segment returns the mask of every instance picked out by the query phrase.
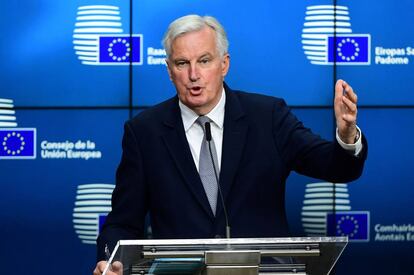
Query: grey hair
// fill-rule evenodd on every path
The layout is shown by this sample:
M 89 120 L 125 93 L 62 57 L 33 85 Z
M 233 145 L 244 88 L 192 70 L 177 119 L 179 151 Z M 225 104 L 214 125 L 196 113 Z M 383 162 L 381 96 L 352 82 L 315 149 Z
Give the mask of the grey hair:
M 220 23 L 214 17 L 208 16 L 191 15 L 187 15 L 179 18 L 172 22 L 169 26 L 163 38 L 162 43 L 166 52 L 168 58 L 170 57 L 172 49 L 171 49 L 173 41 L 178 37 L 187 33 L 201 30 L 205 27 L 209 27 L 215 31 L 216 35 L 216 46 L 218 51 L 221 56 L 224 56 L 228 51 L 228 45 L 229 45 L 226 33 L 224 29 Z

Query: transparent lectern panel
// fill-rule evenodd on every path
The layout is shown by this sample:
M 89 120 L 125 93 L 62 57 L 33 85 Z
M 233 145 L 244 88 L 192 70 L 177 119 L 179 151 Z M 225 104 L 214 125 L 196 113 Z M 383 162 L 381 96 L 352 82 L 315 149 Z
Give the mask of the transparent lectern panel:
M 141 274 L 169 274 L 179 275 L 183 274 L 206 275 L 230 275 L 234 274 L 241 275 L 269 274 L 299 274 L 322 275 L 329 274 L 346 245 L 348 241 L 347 237 L 307 237 L 305 238 L 258 238 L 236 239 L 194 239 L 172 240 L 123 240 L 119 241 L 108 262 L 107 270 L 104 275 L 120 274 L 124 275 Z M 112 273 L 119 268 L 123 270 Z

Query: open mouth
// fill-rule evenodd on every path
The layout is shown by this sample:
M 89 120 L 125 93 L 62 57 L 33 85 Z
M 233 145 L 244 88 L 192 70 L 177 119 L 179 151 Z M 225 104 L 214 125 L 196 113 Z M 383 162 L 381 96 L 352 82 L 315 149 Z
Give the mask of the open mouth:
M 201 93 L 202 87 L 200 86 L 194 86 L 189 88 L 190 92 L 194 95 L 197 95 Z

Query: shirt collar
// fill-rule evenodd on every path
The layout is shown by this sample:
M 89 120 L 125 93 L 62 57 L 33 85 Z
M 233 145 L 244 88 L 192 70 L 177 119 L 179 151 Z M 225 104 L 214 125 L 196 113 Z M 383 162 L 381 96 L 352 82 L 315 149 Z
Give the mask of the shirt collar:
M 205 115 L 210 118 L 214 124 L 215 124 L 221 129 L 223 128 L 224 120 L 225 105 L 226 99 L 224 87 L 222 93 L 222 94 L 220 99 L 216 106 L 209 112 L 209 113 Z M 192 126 L 199 116 L 198 114 L 197 114 L 192 110 L 180 101 L 179 102 L 179 106 L 181 113 L 181 115 L 183 122 L 185 132 L 187 132 L 191 126 Z

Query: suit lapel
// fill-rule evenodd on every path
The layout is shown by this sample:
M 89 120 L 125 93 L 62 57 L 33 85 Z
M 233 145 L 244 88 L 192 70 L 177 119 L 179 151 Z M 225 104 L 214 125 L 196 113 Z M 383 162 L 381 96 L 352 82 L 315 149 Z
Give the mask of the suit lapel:
M 224 125 L 222 152 L 222 158 L 220 176 L 220 184 L 225 202 L 228 195 L 234 182 L 234 179 L 238 169 L 240 160 L 242 156 L 245 145 L 248 128 L 247 120 L 243 119 L 244 113 L 236 95 L 225 85 L 226 93 L 226 101 Z M 222 204 L 218 201 L 217 206 L 216 216 L 222 213 Z
M 186 185 L 195 197 L 197 201 L 209 216 L 212 220 L 214 216 L 210 206 L 192 156 L 185 133 L 178 104 L 178 99 L 176 98 L 172 103 L 169 110 L 166 112 L 163 120 L 165 125 L 168 129 L 163 136 L 163 140 L 167 147 L 170 154 L 182 176 Z

